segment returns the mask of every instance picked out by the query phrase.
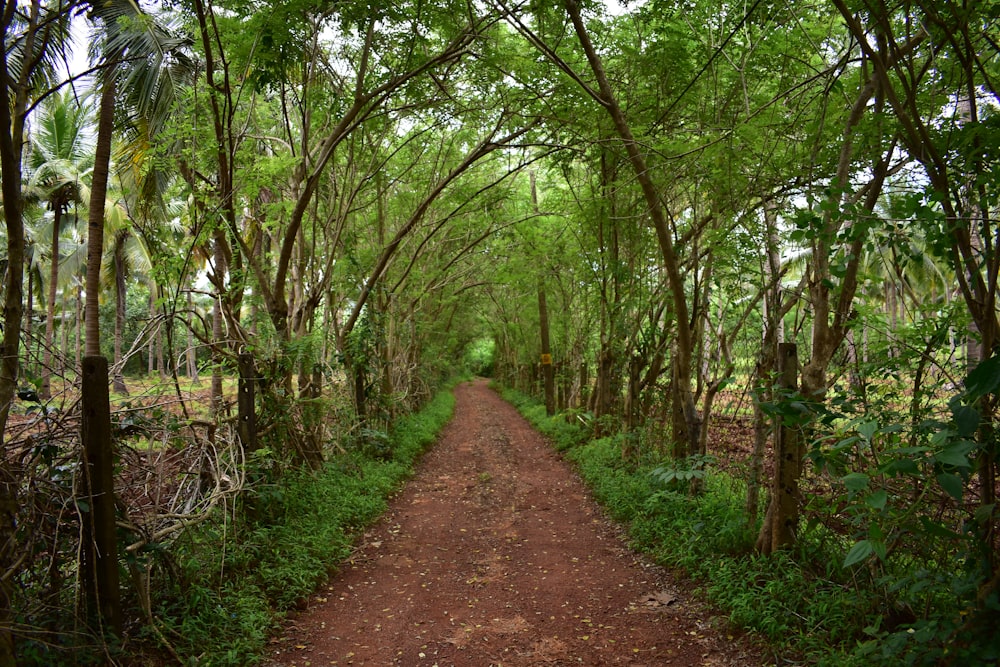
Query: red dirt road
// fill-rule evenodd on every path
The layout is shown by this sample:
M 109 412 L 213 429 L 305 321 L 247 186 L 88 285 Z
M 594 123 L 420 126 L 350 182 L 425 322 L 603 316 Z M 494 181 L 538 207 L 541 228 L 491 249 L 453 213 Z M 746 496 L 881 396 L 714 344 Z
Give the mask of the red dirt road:
M 761 665 L 764 660 L 744 642 L 726 636 L 723 623 L 710 621 L 703 606 L 690 602 L 662 569 L 647 564 L 623 544 L 619 530 L 605 518 L 573 471 L 509 404 L 504 403 L 482 380 L 457 387 L 455 416 L 382 520 L 372 528 L 336 577 L 309 601 L 308 608 L 291 619 L 270 648 L 271 665 L 533 666 L 538 665 Z

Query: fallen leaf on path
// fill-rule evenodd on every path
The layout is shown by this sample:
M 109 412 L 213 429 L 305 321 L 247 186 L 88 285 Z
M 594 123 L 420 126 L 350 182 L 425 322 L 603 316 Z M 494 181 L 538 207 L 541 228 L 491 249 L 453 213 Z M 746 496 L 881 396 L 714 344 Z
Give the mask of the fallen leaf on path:
M 667 591 L 661 591 L 656 593 L 646 595 L 642 600 L 643 603 L 649 607 L 654 607 L 667 606 L 677 601 L 677 596 Z

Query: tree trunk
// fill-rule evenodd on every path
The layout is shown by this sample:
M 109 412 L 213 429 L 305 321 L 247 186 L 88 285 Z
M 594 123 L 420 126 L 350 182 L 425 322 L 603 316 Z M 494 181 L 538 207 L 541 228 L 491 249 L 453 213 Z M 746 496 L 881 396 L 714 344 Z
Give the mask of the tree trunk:
M 218 349 L 223 343 L 224 326 L 221 295 L 217 295 L 213 301 L 212 322 L 213 361 L 210 388 L 210 403 L 214 414 L 221 414 L 223 406 L 223 388 L 222 357 Z
M 615 358 L 609 344 L 602 347 L 598 354 L 595 387 L 591 400 L 591 410 L 594 414 L 595 436 L 602 437 L 608 433 L 608 424 L 604 418 L 612 412 L 613 396 L 612 386 L 614 382 Z
M 253 356 L 248 353 L 239 354 L 238 421 L 238 432 L 244 455 L 251 454 L 259 448 L 257 433 L 255 406 L 256 371 Z
M 13 104 L 10 95 L 14 87 L 7 59 L 9 46 L 7 31 L 13 20 L 17 3 L 8 3 L 3 7 L 0 52 L 0 191 L 4 197 L 3 215 L 7 233 L 7 264 L 4 280 L 3 318 L 4 324 L 0 349 L 0 455 L 0 516 L 0 571 L 11 574 L 16 562 L 18 495 L 20 481 L 11 470 L 4 437 L 5 430 L 18 382 L 21 326 L 23 314 L 23 294 L 24 232 L 22 209 L 21 171 L 23 134 L 23 106 Z M 12 607 L 15 576 L 0 577 L 0 667 L 15 667 L 17 663 L 13 634 L 14 618 Z M 39 2 L 32 2 L 32 23 L 37 19 Z
M 84 390 L 83 401 L 90 408 L 84 408 L 82 434 L 87 480 L 86 495 L 94 521 L 92 539 L 84 535 L 81 567 L 85 584 L 85 598 L 95 600 L 96 608 L 89 611 L 99 614 L 102 630 L 121 635 L 121 612 L 117 581 L 112 582 L 112 577 L 117 578 L 117 537 L 115 531 L 113 478 L 111 474 L 110 407 L 107 382 L 108 378 L 107 360 L 101 357 L 99 312 L 100 272 L 103 251 L 105 207 L 113 134 L 116 88 L 114 77 L 115 63 L 110 62 L 107 67 L 102 85 L 88 219 L 88 240 L 85 313 L 85 353 L 81 369 Z
M 640 454 L 637 444 L 638 440 L 635 431 L 641 423 L 641 402 L 640 398 L 641 386 L 641 374 L 644 363 L 643 357 L 637 353 L 632 355 L 629 361 L 625 406 L 625 428 L 626 432 L 622 452 L 623 459 L 630 459 Z
M 775 435 L 773 459 L 773 475 L 770 503 L 755 548 L 762 554 L 769 555 L 781 548 L 794 542 L 797 530 L 799 497 L 798 484 L 801 470 L 802 450 L 797 428 L 780 422 L 775 424 Z M 781 388 L 786 391 L 796 391 L 798 360 L 796 344 L 783 343 L 778 346 L 777 362 Z
M 35 272 L 32 267 L 33 261 L 30 255 L 27 259 L 28 277 L 26 292 L 26 303 L 24 311 L 24 321 L 22 329 L 24 338 L 25 358 L 24 363 L 26 372 L 30 377 L 33 373 L 34 369 L 32 350 L 32 325 L 34 306 L 34 297 L 35 285 L 34 280 Z
M 59 376 L 65 379 L 67 377 L 68 367 L 67 361 L 70 357 L 71 352 L 70 345 L 70 327 L 67 326 L 66 317 L 70 310 L 71 293 L 68 287 L 62 291 L 62 304 L 61 309 L 63 316 L 63 321 L 60 328 L 59 361 Z
M 157 359 L 158 373 L 161 381 L 165 381 L 168 379 L 170 370 L 172 366 L 169 359 L 165 353 L 164 336 L 164 322 L 161 322 L 151 334 L 155 343 L 155 350 Z
M 210 400 L 214 414 L 221 414 L 223 406 L 223 362 L 222 349 L 225 343 L 225 326 L 223 308 L 225 277 L 228 270 L 224 241 L 220 236 L 225 236 L 216 233 L 213 242 L 213 282 L 216 292 L 213 302 L 212 323 L 212 355 L 213 361 L 210 388 Z M 288 380 L 292 373 L 289 371 Z
M 541 344 L 541 357 L 540 361 L 544 388 L 544 396 L 547 416 L 555 415 L 555 394 L 554 371 L 550 346 L 550 337 L 546 299 L 543 281 L 540 278 L 538 288 L 538 300 Z
M 192 329 L 188 326 L 187 335 L 187 348 L 186 352 L 187 372 L 192 386 L 201 386 L 197 362 L 197 353 L 195 345 L 195 338 Z M 187 301 L 188 309 L 193 317 L 194 311 L 193 296 L 189 290 L 187 296 Z
M 154 338 L 155 337 L 151 336 L 147 345 L 147 377 L 151 379 L 156 368 L 156 354 Z M 156 318 L 155 293 L 151 285 L 150 289 L 148 315 L 150 324 Z
M 114 253 L 116 310 L 114 344 L 114 367 L 113 390 L 117 393 L 127 396 L 129 392 L 124 380 L 122 364 L 122 341 L 124 333 L 126 314 L 126 292 L 124 246 L 127 234 L 117 240 Z
M 75 330 L 75 336 L 74 355 L 75 367 L 79 372 L 82 362 L 81 356 L 83 345 L 82 337 L 85 317 L 85 311 L 84 307 L 85 297 L 84 288 L 82 284 L 77 287 Z
M 772 390 L 778 343 L 783 341 L 781 288 L 778 278 L 781 271 L 776 223 L 777 215 L 775 203 L 769 199 L 764 208 L 766 256 L 763 267 L 763 274 L 766 286 L 763 301 L 761 345 L 755 371 L 758 387 L 753 396 L 754 428 L 754 445 L 751 457 L 746 502 L 747 525 L 752 528 L 756 522 L 759 510 L 759 499 L 764 467 L 764 454 L 771 431 L 771 427 L 761 405 L 774 399 Z
M 691 369 L 693 345 L 688 305 L 679 261 L 674 248 L 670 230 L 660 196 L 650 176 L 650 172 L 639 146 L 616 99 L 600 58 L 588 34 L 576 0 L 565 0 L 566 7 L 581 45 L 599 85 L 599 101 L 608 112 L 623 143 L 646 202 L 660 249 L 672 299 L 677 332 L 676 349 L 673 361 L 675 369 L 675 383 L 674 394 L 683 412 L 686 429 L 684 436 L 687 450 L 696 450 L 700 431 L 700 419 L 691 388 Z
M 110 166 L 116 96 L 116 87 L 114 77 L 111 73 L 115 68 L 113 63 L 109 63 L 104 81 L 100 100 L 95 157 L 91 183 L 91 196 L 88 215 L 87 266 L 85 285 L 86 292 L 85 313 L 85 356 L 101 356 L 99 312 L 100 272 L 103 251 L 105 207 Z

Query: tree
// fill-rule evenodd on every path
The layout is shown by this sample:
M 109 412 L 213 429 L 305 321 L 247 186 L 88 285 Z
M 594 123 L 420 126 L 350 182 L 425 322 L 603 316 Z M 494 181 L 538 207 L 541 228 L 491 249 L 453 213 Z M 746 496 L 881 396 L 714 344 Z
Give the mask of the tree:
M 4 326 L 0 355 L 0 445 L 4 444 L 4 435 L 18 380 L 19 350 L 23 304 L 23 254 L 24 240 L 22 177 L 24 129 L 32 104 L 50 87 L 60 46 L 68 35 L 67 14 L 45 7 L 35 0 L 24 7 L 14 2 L 0 3 L 0 182 L 7 236 L 7 265 L 5 273 L 3 310 Z M 0 577 L 0 666 L 16 665 L 11 597 L 17 559 L 15 533 L 18 507 L 17 479 L 12 475 L 5 455 L 0 466 Z
M 89 117 L 87 106 L 79 104 L 71 93 L 65 91 L 49 97 L 44 103 L 31 132 L 32 149 L 29 155 L 29 187 L 37 191 L 52 213 L 52 224 L 46 324 L 41 373 L 41 398 L 48 399 L 51 395 L 52 352 L 55 348 L 54 335 L 57 296 L 60 283 L 60 238 L 71 204 L 88 198 L 83 191 L 87 186 L 92 145 L 88 133 Z
M 84 416 L 82 423 L 86 469 L 85 486 L 89 510 L 84 526 L 81 568 L 89 612 L 103 635 L 121 636 L 123 623 L 118 576 L 116 519 L 110 435 L 110 408 L 107 383 L 107 362 L 100 354 L 99 299 L 106 210 L 118 93 L 122 92 L 132 104 L 135 113 L 154 119 L 165 112 L 171 98 L 169 69 L 162 66 L 167 53 L 184 43 L 158 26 L 131 1 L 93 4 L 93 16 L 101 22 L 99 96 L 94 164 L 88 213 L 88 246 L 85 315 L 86 325 L 83 392 Z
M 842 0 L 833 2 L 872 70 L 872 78 L 895 121 L 895 129 L 908 155 L 922 166 L 928 183 L 925 196 L 941 213 L 931 228 L 937 252 L 948 258 L 981 344 L 983 360 L 997 354 L 1000 330 L 997 308 L 997 276 L 999 264 L 995 234 L 991 233 L 996 186 L 992 152 L 996 146 L 996 137 L 985 120 L 1000 97 L 988 60 L 999 51 L 990 34 L 992 5 L 964 8 L 955 3 L 917 3 L 924 19 L 915 25 L 901 8 L 886 6 L 853 8 Z M 975 408 L 982 419 L 976 456 L 982 512 L 977 522 L 985 552 L 987 579 L 982 588 L 980 603 L 1000 588 L 1000 553 L 996 547 L 1000 518 L 996 505 L 997 445 L 992 432 L 998 401 L 998 393 L 991 391 L 979 397 Z M 926 202 L 914 201 L 915 214 L 930 208 Z M 953 131 L 940 132 L 937 127 L 943 124 Z

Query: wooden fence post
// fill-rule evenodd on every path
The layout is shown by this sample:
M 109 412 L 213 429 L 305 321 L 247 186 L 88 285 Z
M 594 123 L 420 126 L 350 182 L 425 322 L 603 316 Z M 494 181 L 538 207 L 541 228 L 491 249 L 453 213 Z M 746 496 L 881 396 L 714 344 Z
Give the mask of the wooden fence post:
M 102 628 L 104 635 L 113 634 L 120 637 L 122 632 L 122 615 L 120 599 L 113 470 L 113 455 L 111 432 L 108 362 L 103 356 L 85 356 L 82 360 L 82 404 L 81 437 L 83 446 L 84 502 L 80 507 L 83 522 L 81 560 L 81 570 L 88 617 Z
M 238 358 L 239 375 L 238 388 L 238 433 L 243 449 L 244 454 L 252 453 L 259 448 L 257 437 L 256 417 L 255 412 L 255 393 L 256 371 L 253 356 L 248 353 L 241 353 Z

